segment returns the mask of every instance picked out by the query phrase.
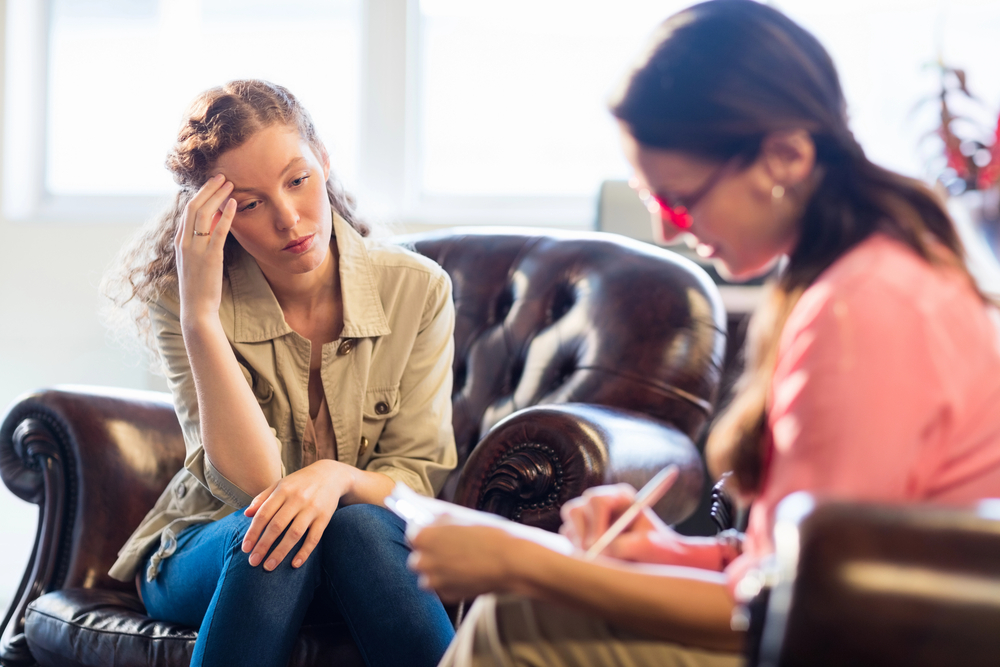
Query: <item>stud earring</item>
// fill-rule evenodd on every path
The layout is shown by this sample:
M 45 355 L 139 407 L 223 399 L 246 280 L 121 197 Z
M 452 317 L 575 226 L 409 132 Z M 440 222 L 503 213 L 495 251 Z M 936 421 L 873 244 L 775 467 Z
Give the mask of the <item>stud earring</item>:
M 772 198 L 775 202 L 783 198 L 785 193 L 785 189 L 781 184 L 777 184 L 773 186 L 771 194 L 772 194 Z

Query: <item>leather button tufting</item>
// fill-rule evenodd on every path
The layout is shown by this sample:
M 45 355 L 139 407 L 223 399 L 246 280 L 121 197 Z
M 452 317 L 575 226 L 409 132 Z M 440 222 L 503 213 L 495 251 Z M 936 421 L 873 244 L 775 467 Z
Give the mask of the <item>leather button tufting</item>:
M 389 412 L 389 406 L 385 401 L 381 401 L 375 404 L 375 412 L 380 415 L 383 415 Z
M 347 339 L 342 342 L 338 348 L 338 355 L 347 355 L 352 351 L 354 347 L 354 343 L 353 339 Z

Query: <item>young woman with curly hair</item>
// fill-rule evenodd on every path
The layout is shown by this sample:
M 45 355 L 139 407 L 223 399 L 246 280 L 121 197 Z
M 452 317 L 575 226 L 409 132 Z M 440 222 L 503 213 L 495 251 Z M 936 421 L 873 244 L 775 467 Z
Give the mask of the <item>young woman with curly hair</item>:
M 448 277 L 437 264 L 397 246 L 372 242 L 331 172 L 329 157 L 307 113 L 287 89 L 262 81 L 232 81 L 198 96 L 189 110 L 166 164 L 180 187 L 173 206 L 124 252 L 121 265 L 108 282 L 108 291 L 154 345 L 174 399 L 187 449 L 185 464 L 123 549 L 110 574 L 123 581 L 135 577 L 149 616 L 200 628 L 191 665 L 286 665 L 307 610 L 316 598 L 339 610 L 368 665 L 435 665 L 454 632 L 438 597 L 419 589 L 405 562 L 409 553 L 401 521 L 381 505 L 397 480 L 428 496 L 436 493 L 457 461 L 451 424 L 451 374 L 454 314 Z

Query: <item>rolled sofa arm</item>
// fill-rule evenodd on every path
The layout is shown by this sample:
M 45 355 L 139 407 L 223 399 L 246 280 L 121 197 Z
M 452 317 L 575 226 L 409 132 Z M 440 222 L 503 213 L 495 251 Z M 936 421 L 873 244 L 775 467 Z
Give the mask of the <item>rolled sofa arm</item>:
M 687 435 L 669 425 L 630 411 L 585 404 L 559 404 L 526 408 L 497 423 L 474 449 L 459 478 L 455 501 L 462 505 L 494 513 L 519 522 L 552 531 L 558 530 L 561 523 L 559 512 L 562 505 L 591 486 L 624 482 L 639 488 L 663 468 L 672 463 L 680 467 L 680 476 L 672 488 L 654 509 L 665 522 L 672 524 L 687 518 L 698 506 L 704 481 L 704 469 L 698 451 Z
M 26 395 L 14 402 L 0 424 L 0 478 L 15 496 L 39 506 L 39 521 L 34 544 L 25 573 L 0 628 L 0 662 L 5 665 L 34 665 L 23 634 L 24 616 L 27 605 L 44 593 L 66 587 L 99 588 L 135 591 L 133 586 L 112 580 L 106 573 L 121 546 L 154 502 L 175 471 L 183 464 L 184 444 L 170 398 L 167 394 L 92 387 L 62 387 Z
M 765 613 L 758 661 L 747 664 L 822 667 L 845 665 L 906 665 L 910 667 L 934 667 L 945 665 L 980 667 L 997 665 L 1000 652 L 1000 500 L 986 499 L 973 508 L 818 500 L 803 491 L 787 496 L 777 507 L 775 526 L 775 578 Z

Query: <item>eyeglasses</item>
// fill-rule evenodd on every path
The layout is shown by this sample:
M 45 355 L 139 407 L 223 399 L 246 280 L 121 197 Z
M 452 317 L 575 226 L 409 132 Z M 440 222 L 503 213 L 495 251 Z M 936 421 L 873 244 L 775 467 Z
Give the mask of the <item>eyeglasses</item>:
M 679 229 L 684 230 L 689 229 L 694 223 L 690 212 L 712 189 L 719 181 L 726 171 L 731 161 L 727 161 L 715 170 L 697 191 L 682 199 L 678 198 L 671 199 L 666 196 L 644 188 L 638 190 L 638 194 L 648 208 L 655 205 L 658 209 L 661 219 Z M 634 188 L 638 186 L 638 181 L 629 182 Z

